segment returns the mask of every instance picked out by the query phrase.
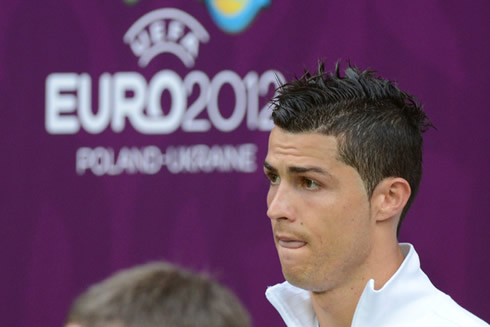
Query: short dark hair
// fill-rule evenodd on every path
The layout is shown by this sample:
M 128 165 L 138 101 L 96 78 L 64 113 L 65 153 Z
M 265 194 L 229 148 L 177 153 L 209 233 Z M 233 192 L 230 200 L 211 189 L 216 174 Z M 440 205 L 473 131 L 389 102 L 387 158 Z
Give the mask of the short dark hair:
M 422 134 L 432 126 L 422 107 L 413 96 L 402 91 L 391 81 L 375 76 L 375 72 L 369 70 L 361 71 L 349 63 L 342 77 L 340 71 L 340 61 L 336 62 L 335 72 L 325 72 L 323 61 L 319 61 L 317 74 L 312 75 L 307 69 L 303 76 L 279 86 L 277 95 L 272 101 L 272 117 L 275 125 L 289 132 L 295 133 L 316 132 L 334 136 L 338 139 L 339 159 L 357 170 L 363 181 L 367 192 L 370 198 L 376 186 L 386 177 L 401 177 L 407 180 L 411 188 L 411 195 L 401 215 L 398 231 L 405 216 L 416 195 L 422 175 Z
M 75 323 L 88 327 L 116 326 L 127 327 L 190 327 L 194 326 L 213 327 L 250 327 L 250 319 L 248 313 L 233 293 L 208 276 L 201 274 L 197 274 L 164 262 L 156 262 L 124 270 L 93 286 L 75 300 L 66 320 L 66 324 Z

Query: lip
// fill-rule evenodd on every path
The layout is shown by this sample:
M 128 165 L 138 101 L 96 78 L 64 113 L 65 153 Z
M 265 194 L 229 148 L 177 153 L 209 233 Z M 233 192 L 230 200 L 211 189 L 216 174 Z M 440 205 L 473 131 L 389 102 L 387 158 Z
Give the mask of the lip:
M 276 237 L 278 245 L 282 247 L 282 248 L 291 249 L 297 249 L 301 248 L 306 245 L 306 242 L 302 241 L 295 237 L 288 236 L 282 235 L 277 235 Z

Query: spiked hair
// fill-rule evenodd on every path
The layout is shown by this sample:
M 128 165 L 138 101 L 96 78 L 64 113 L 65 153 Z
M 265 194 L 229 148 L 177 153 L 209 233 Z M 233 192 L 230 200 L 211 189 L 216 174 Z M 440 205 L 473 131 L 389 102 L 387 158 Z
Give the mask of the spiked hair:
M 398 233 L 402 222 L 417 193 L 422 173 L 422 134 L 432 126 L 422 107 L 413 96 L 402 91 L 391 81 L 375 76 L 375 72 L 369 70 L 361 71 L 349 63 L 342 77 L 340 71 L 340 62 L 336 63 L 335 72 L 325 72 L 324 62 L 320 61 L 318 65 L 318 72 L 313 75 L 308 71 L 301 77 L 280 86 L 277 95 L 272 101 L 272 117 L 275 125 L 289 132 L 296 133 L 316 132 L 336 136 L 338 143 L 339 159 L 357 170 L 363 181 L 369 198 L 379 182 L 388 177 L 401 177 L 408 181 L 411 188 L 411 195 L 402 213 L 398 227 Z

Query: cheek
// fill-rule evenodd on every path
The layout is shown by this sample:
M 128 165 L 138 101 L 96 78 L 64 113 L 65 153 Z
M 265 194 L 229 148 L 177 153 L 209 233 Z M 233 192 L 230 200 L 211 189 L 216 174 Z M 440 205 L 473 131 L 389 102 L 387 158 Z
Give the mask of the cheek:
M 342 230 L 338 232 L 339 238 L 345 249 L 348 252 L 353 249 L 362 250 L 363 247 L 368 247 L 368 241 L 371 233 L 370 228 L 370 219 L 369 206 L 362 202 L 358 203 L 354 206 L 347 206 L 343 208 L 343 215 Z
M 307 210 L 315 210 L 322 213 L 316 218 L 316 224 L 310 227 L 313 235 L 323 245 L 338 246 L 342 247 L 353 241 L 368 228 L 369 222 L 369 207 L 358 202 L 345 201 L 338 201 L 334 203 L 324 203 L 321 208 L 314 208 L 311 206 L 306 206 Z

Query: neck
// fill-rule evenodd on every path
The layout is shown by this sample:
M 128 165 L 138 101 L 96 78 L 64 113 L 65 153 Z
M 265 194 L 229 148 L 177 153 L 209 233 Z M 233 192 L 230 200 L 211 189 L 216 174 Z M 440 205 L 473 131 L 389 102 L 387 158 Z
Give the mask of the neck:
M 375 244 L 370 256 L 355 278 L 350 279 L 349 282 L 345 283 L 337 288 L 322 292 L 310 292 L 314 310 L 318 319 L 320 327 L 350 327 L 358 302 L 367 283 L 370 279 L 374 279 L 376 290 L 381 289 L 384 285 L 398 269 L 404 258 L 396 239 L 390 241 L 379 239 L 379 244 Z M 388 247 L 387 244 L 393 244 Z
M 341 289 L 339 288 L 324 292 L 310 292 L 313 306 L 315 312 L 320 326 L 337 327 L 346 327 L 351 326 L 352 319 L 354 314 L 357 303 L 362 293 L 363 289 L 358 285 L 354 285 L 351 287 L 346 287 L 346 289 Z

